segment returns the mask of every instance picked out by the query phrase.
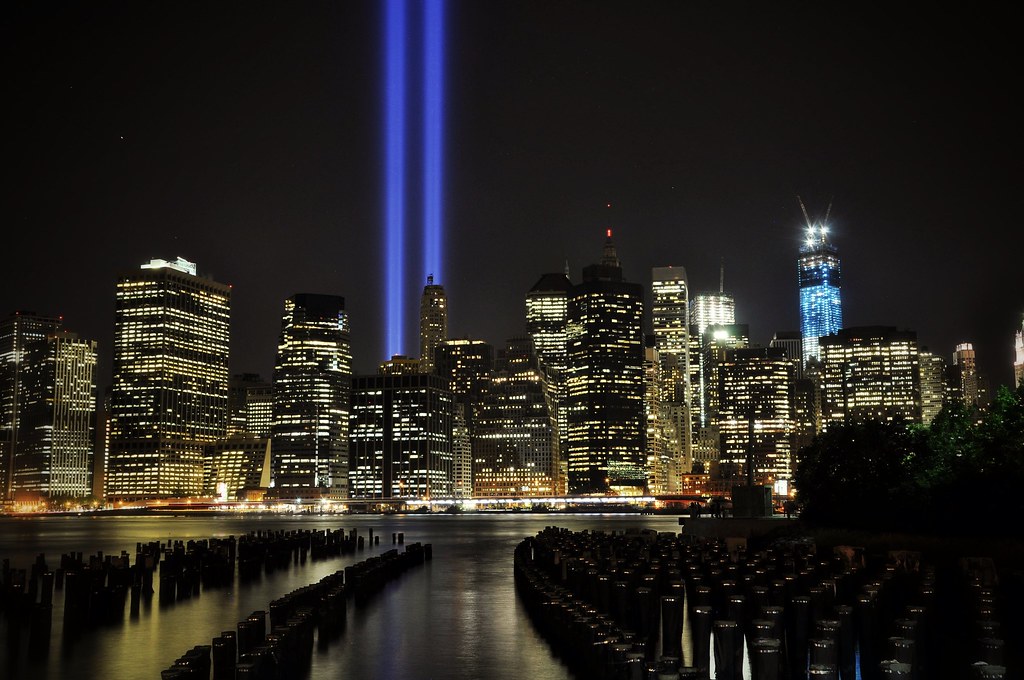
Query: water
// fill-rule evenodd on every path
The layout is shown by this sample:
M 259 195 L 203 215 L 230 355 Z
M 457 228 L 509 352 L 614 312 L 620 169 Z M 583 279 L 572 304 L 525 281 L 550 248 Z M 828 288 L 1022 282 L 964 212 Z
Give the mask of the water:
M 381 543 L 351 555 L 289 567 L 250 583 L 205 590 L 198 596 L 161 609 L 156 598 L 133 619 L 126 609 L 123 623 L 105 625 L 76 636 L 63 632 L 63 592 L 55 592 L 52 633 L 48 655 L 37 661 L 27 656 L 27 628 L 22 632 L 19 652 L 10 650 L 7 619 L 0 613 L 0 678 L 42 680 L 75 678 L 154 679 L 192 646 L 206 644 L 255 610 L 266 610 L 271 600 L 351 564 L 392 548 L 391 533 L 404 532 L 406 542 L 431 543 L 434 560 L 405 573 L 363 607 L 349 606 L 347 631 L 324 652 L 314 651 L 311 678 L 498 680 L 506 679 L 563 680 L 573 676 L 537 634 L 514 592 L 512 553 L 518 542 L 553 524 L 573 530 L 622 530 L 633 527 L 678 532 L 676 516 L 541 514 L 518 514 L 181 517 L 85 517 L 0 518 L 0 558 L 10 558 L 12 567 L 28 569 L 40 552 L 53 570 L 64 552 L 119 554 L 122 549 L 134 557 L 136 542 L 198 539 L 247 533 L 252 530 L 357 529 L 364 536 L 371 527 Z

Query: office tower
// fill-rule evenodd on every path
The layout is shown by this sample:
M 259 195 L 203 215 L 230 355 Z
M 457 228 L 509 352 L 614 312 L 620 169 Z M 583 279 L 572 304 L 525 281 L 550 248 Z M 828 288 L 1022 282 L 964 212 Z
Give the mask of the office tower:
M 569 493 L 642 493 L 646 482 L 644 435 L 643 379 L 644 341 L 642 328 L 643 290 L 641 285 L 625 282 L 609 229 L 601 262 L 584 268 L 582 282 L 574 288 L 569 314 L 568 333 L 569 372 L 567 381 L 568 433 Z
M 666 477 L 666 492 L 674 492 L 676 475 L 690 472 L 692 465 L 692 444 L 690 334 L 688 286 L 685 269 L 681 267 L 657 267 L 652 269 L 652 326 L 660 363 L 662 403 L 659 418 L 663 424 L 668 463 L 673 472 Z
M 569 308 L 573 287 L 567 272 L 543 274 L 526 295 L 526 326 L 546 376 L 546 381 L 556 410 L 559 434 L 559 455 L 564 467 L 568 454 L 568 409 L 566 395 L 566 386 L 568 375 L 568 354 L 567 333 Z
M 670 439 L 666 432 L 669 424 L 665 422 L 664 415 L 663 395 L 664 381 L 662 374 L 662 361 L 653 336 L 648 336 L 645 347 L 644 370 L 644 401 L 647 478 L 647 490 L 654 495 L 668 493 L 669 481 L 672 471 L 670 464 Z
M 1024 382 L 1024 321 L 1022 321 L 1022 326 L 1021 330 L 1016 332 L 1015 337 L 1015 357 L 1014 366 L 1015 386 L 1019 388 Z
M 725 361 L 728 351 L 749 346 L 749 330 L 747 324 L 731 324 L 727 325 L 709 325 L 702 334 L 701 362 L 705 388 L 702 394 L 702 418 L 708 426 L 717 426 L 718 411 L 721 400 L 719 373 L 719 367 Z
M 945 360 L 940 356 L 927 351 L 922 347 L 919 352 L 919 363 L 921 398 L 921 416 L 923 424 L 930 424 L 942 409 L 948 392 L 946 381 L 948 370 Z
M 972 343 L 961 343 L 956 346 L 953 355 L 953 365 L 961 397 L 965 405 L 972 408 L 977 408 L 980 403 L 980 395 L 979 376 L 977 371 L 976 356 Z
M 21 400 L 18 438 L 14 458 L 13 488 L 16 497 L 28 494 L 35 498 L 84 497 L 91 494 L 96 408 L 96 387 L 94 375 L 97 358 L 96 342 L 79 339 L 75 334 L 60 331 L 43 339 L 28 344 L 20 374 Z
M 427 284 L 424 288 L 420 303 L 420 353 L 421 371 L 425 373 L 432 373 L 435 369 L 435 350 L 448 337 L 447 304 L 445 292 L 443 286 L 433 283 L 433 276 L 428 276 Z
M 273 383 L 266 382 L 247 386 L 245 400 L 245 433 L 261 438 L 270 438 L 273 420 Z
M 274 495 L 283 498 L 323 498 L 342 499 L 348 496 L 348 435 L 351 368 L 350 330 L 343 297 L 323 294 L 296 294 L 286 300 L 273 378 L 272 460 Z
M 473 494 L 473 468 L 472 443 L 470 429 L 467 423 L 466 412 L 469 407 L 456 401 L 453 405 L 452 455 L 453 465 L 453 495 L 457 498 L 470 498 Z
M 448 380 L 450 388 L 459 403 L 471 405 L 477 401 L 485 388 L 494 367 L 494 350 L 492 345 L 482 340 L 460 339 L 442 341 L 435 349 L 435 373 Z M 471 424 L 472 413 L 468 413 L 469 420 Z
M 554 406 L 545 383 L 546 379 L 529 338 L 512 338 L 501 353 L 495 372 L 482 397 L 472 436 L 474 467 L 474 495 L 478 497 L 528 497 L 549 496 L 564 493 L 558 449 L 557 419 Z
M 794 366 L 794 379 L 799 380 L 803 378 L 802 337 L 799 332 L 789 331 L 779 331 L 774 334 L 772 339 L 769 343 L 769 347 L 783 349 L 788 360 L 792 362 Z
M 822 426 L 826 431 L 831 425 L 871 420 L 921 422 L 920 374 L 916 333 L 891 327 L 872 326 L 841 329 L 838 333 L 820 339 L 822 370 Z
M 403 355 L 393 355 L 391 359 L 382 363 L 379 367 L 378 372 L 384 375 L 403 375 L 416 374 L 421 372 L 421 364 L 420 360 Z
M 0 495 L 0 500 L 10 497 L 13 486 L 13 457 L 17 444 L 20 415 L 19 403 L 22 365 L 28 345 L 35 341 L 44 340 L 61 329 L 62 317 L 41 315 L 28 311 L 16 311 L 0 321 Z
M 261 500 L 270 483 L 271 475 L 271 443 L 269 439 L 244 433 L 230 436 L 208 446 L 206 450 L 207 460 L 204 483 L 205 495 L 215 497 L 223 501 L 236 500 Z
M 230 286 L 197 275 L 196 265 L 179 257 L 174 263 L 156 259 L 121 277 L 117 281 L 107 487 L 109 498 L 132 499 L 196 496 L 202 493 L 204 447 L 226 435 L 227 422 Z
M 107 463 L 110 443 L 109 428 L 111 396 L 111 386 L 107 385 L 102 394 L 97 401 L 95 426 L 94 430 L 95 434 L 93 453 L 92 477 L 92 487 L 91 494 L 94 499 L 100 500 L 107 497 Z
M 250 396 L 264 393 L 269 396 L 271 392 L 271 383 L 265 381 L 257 374 L 251 373 L 233 374 L 229 379 L 228 402 L 228 436 L 247 433 L 254 434 L 248 422 Z M 266 436 L 265 433 L 257 436 Z
M 810 359 L 820 360 L 819 341 L 821 337 L 834 334 L 842 328 L 841 287 L 840 261 L 837 248 L 828 240 L 826 223 L 813 223 L 808 219 L 805 239 L 801 246 L 798 261 L 798 280 L 800 303 L 801 330 L 803 341 L 803 362 L 805 366 Z
M 720 436 L 719 470 L 721 478 L 750 479 L 754 484 L 769 485 L 792 478 L 793 392 L 793 365 L 782 348 L 738 348 L 725 351 L 725 358 L 718 367 L 718 381 L 721 397 L 717 415 L 717 424 Z
M 720 291 L 699 293 L 691 298 L 689 312 L 690 336 L 691 421 L 694 431 L 709 424 L 706 399 L 708 391 L 708 382 L 707 369 L 704 364 L 705 332 L 709 326 L 730 326 L 735 324 L 735 301 L 731 294 L 724 292 L 724 272 L 720 279 Z
M 454 464 L 452 448 L 453 422 L 453 399 L 446 380 L 434 374 L 391 372 L 382 365 L 379 375 L 357 376 L 352 379 L 352 406 L 349 435 L 350 441 L 350 493 L 352 498 L 382 500 L 448 498 L 454 493 Z

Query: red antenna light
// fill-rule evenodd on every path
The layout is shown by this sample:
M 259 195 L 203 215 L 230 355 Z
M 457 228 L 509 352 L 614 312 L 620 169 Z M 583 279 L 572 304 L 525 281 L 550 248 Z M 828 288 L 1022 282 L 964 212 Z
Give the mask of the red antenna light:
M 610 229 L 607 229 L 606 234 L 607 238 L 612 238 L 612 229 L 608 228 Z

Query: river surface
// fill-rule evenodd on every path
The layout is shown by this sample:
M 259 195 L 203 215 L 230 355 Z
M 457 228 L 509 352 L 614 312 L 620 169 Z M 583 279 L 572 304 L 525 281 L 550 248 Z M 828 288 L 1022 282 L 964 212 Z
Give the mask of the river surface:
M 198 596 L 161 608 L 156 597 L 133 618 L 126 605 L 123 621 L 72 634 L 63 631 L 63 591 L 55 591 L 49 651 L 40 658 L 29 658 L 26 626 L 14 645 L 6 616 L 0 612 L 0 678 L 35 680 L 89 678 L 119 680 L 160 678 L 160 672 L 195 645 L 207 644 L 222 631 L 233 629 L 254 610 L 267 610 L 270 601 L 352 564 L 393 548 L 392 533 L 404 532 L 406 543 L 432 544 L 433 560 L 406 572 L 363 606 L 349 606 L 347 631 L 324 651 L 314 651 L 310 678 L 404 680 L 444 679 L 449 680 L 566 680 L 573 677 L 533 627 L 513 588 L 513 550 L 519 542 L 551 524 L 576 531 L 639 528 L 679 532 L 678 517 L 628 514 L 495 513 L 450 515 L 198 516 L 84 516 L 0 519 L 0 559 L 9 558 L 12 568 L 29 569 L 37 554 L 44 554 L 51 571 L 59 565 L 62 552 L 118 554 L 125 549 L 133 559 L 137 542 L 182 540 L 242 535 L 255 530 L 342 529 L 380 535 L 380 543 L 349 555 L 291 566 L 247 583 L 203 590 Z

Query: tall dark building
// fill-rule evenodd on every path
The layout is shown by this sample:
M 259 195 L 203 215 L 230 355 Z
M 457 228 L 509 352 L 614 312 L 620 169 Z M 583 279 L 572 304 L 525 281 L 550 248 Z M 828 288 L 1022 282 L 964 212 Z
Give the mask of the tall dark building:
M 0 495 L 0 500 L 10 497 L 13 488 L 14 454 L 17 444 L 20 415 L 21 373 L 27 351 L 31 343 L 45 339 L 60 330 L 63 321 L 60 317 L 40 315 L 30 311 L 17 311 L 0 321 Z
M 16 494 L 30 493 L 38 497 L 83 497 L 91 494 L 96 408 L 96 387 L 94 375 L 97 358 L 95 341 L 80 339 L 75 334 L 62 331 L 30 344 L 21 373 L 21 415 L 18 440 L 14 458 L 14 490 Z
M 272 460 L 274 495 L 283 498 L 323 498 L 342 499 L 348 496 L 348 441 L 351 358 L 349 322 L 343 297 L 319 294 L 296 294 L 286 300 L 273 380 Z
M 474 495 L 480 497 L 515 497 L 550 496 L 563 493 L 564 489 L 558 452 L 558 442 L 555 410 L 530 338 L 514 338 L 509 341 L 499 360 L 497 369 L 482 399 L 472 438 L 474 466 Z
M 107 484 L 107 495 L 116 498 L 158 498 L 197 496 L 203 494 L 204 447 L 225 436 L 227 428 L 230 286 L 197 275 L 196 264 L 180 258 L 173 262 L 154 260 L 123 276 L 117 281 Z
M 601 262 L 584 268 L 582 283 L 574 287 L 568 322 L 568 358 L 569 370 L 567 384 L 568 428 L 568 472 L 570 493 L 643 493 L 646 483 L 644 389 L 644 338 L 642 326 L 643 290 L 642 285 L 625 282 L 609 228 Z
M 260 427 L 261 424 L 249 423 L 250 401 L 250 396 L 265 395 L 269 396 L 271 392 L 271 383 L 265 381 L 258 374 L 248 373 L 232 375 L 229 381 L 228 404 L 228 436 L 246 433 L 258 436 L 267 436 L 267 432 L 257 433 L 253 426 Z
M 452 497 L 455 491 L 455 474 L 452 441 L 454 427 L 452 394 L 445 379 L 435 374 L 415 373 L 392 369 L 386 362 L 377 375 L 354 377 L 352 383 L 352 408 L 349 434 L 351 449 L 350 485 L 352 498 L 375 500 L 398 499 L 424 499 Z

